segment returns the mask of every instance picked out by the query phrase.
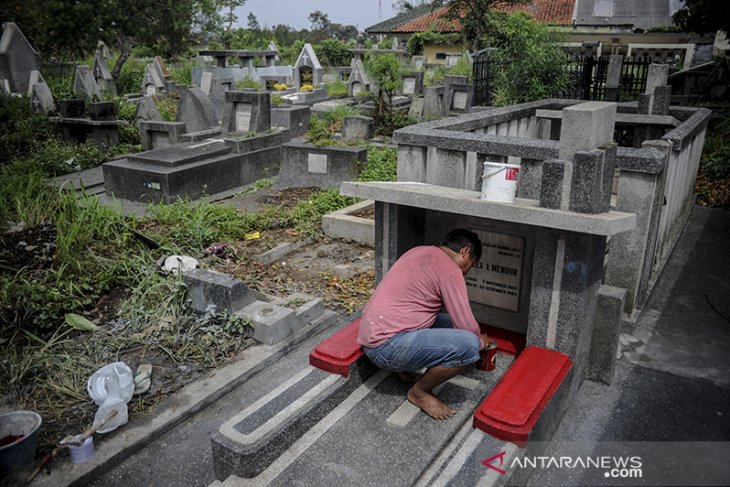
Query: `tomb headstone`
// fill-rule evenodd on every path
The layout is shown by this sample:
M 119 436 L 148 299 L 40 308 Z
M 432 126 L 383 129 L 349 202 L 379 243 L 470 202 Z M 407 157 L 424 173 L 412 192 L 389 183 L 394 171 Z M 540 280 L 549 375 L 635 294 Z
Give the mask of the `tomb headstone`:
M 343 121 L 342 136 L 343 140 L 347 141 L 362 140 L 368 140 L 373 137 L 374 129 L 374 121 L 372 117 L 362 116 L 346 116 Z
M 48 116 L 55 112 L 55 106 L 52 93 L 51 93 L 50 89 L 45 82 L 38 82 L 33 85 L 31 91 L 31 110 L 34 114 L 38 114 Z
M 143 96 L 138 100 L 134 123 L 139 128 L 141 122 L 148 121 L 162 121 L 162 117 L 151 96 Z
M 97 44 L 96 52 L 101 55 L 101 57 L 105 60 L 103 61 L 109 62 L 112 58 L 111 52 L 109 50 L 107 46 L 103 41 L 99 40 Z
M 413 66 L 416 70 L 420 70 L 423 69 L 425 62 L 425 57 L 423 56 L 412 56 L 411 61 Z
M 97 51 L 94 58 L 94 64 L 92 69 L 94 78 L 101 92 L 115 95 L 116 93 L 115 85 L 106 61 L 99 50 Z
M 38 71 L 40 67 L 39 57 L 35 51 L 16 24 L 12 22 L 6 22 L 2 24 L 2 35 L 0 38 L 0 79 L 7 79 L 7 87 L 10 92 L 15 93 L 28 93 L 30 75 L 33 70 Z
M 192 87 L 181 90 L 181 97 L 178 103 L 176 122 L 184 122 L 188 133 L 204 131 L 216 127 L 219 123 L 216 117 L 216 111 L 212 101 L 197 87 Z
M 419 71 L 413 71 L 415 72 L 410 72 L 403 75 L 403 84 L 402 91 L 404 95 L 409 95 L 409 96 L 421 94 L 423 93 L 423 72 Z
M 280 61 L 279 54 L 278 56 L 279 50 L 274 40 L 271 40 L 268 45 L 267 48 L 268 51 L 272 51 L 276 52 L 276 56 L 275 54 L 274 59 L 276 62 Z
M 30 97 L 32 94 L 32 90 L 33 86 L 37 83 L 45 83 L 45 82 L 40 72 L 41 71 L 34 70 L 30 72 L 30 74 L 28 86 L 28 91 L 27 93 Z
M 607 102 L 588 102 L 564 108 L 560 136 L 559 158 L 563 160 L 572 161 L 577 151 L 590 151 L 598 147 L 611 143 L 613 139 L 616 110 L 616 104 Z
M 392 42 L 391 49 L 392 50 L 399 50 L 399 42 L 397 38 L 394 38 Z
M 304 45 L 294 66 L 295 82 L 298 92 L 304 84 L 316 86 L 321 85 L 321 77 L 323 73 L 323 69 L 319 61 L 311 44 L 308 43 Z
M 151 120 L 149 121 L 140 121 L 139 125 L 140 139 L 142 146 L 145 151 L 167 147 L 182 142 L 182 135 L 185 131 L 185 124 L 180 122 L 166 122 L 159 120 Z
M 162 77 L 159 71 L 155 68 L 154 63 L 148 63 L 145 68 L 145 72 L 143 76 L 142 87 L 142 94 L 145 96 L 153 96 L 158 95 L 165 91 L 164 79 Z
M 96 82 L 90 69 L 87 65 L 77 65 L 76 68 L 74 80 L 74 93 L 78 96 L 82 98 L 87 102 L 97 101 L 102 99 L 101 92 Z
M 245 135 L 252 132 L 259 133 L 271 129 L 270 101 L 270 96 L 268 92 L 231 91 L 226 93 L 222 125 L 222 134 L 232 134 Z
M 371 91 L 371 82 L 365 70 L 364 65 L 361 60 L 358 59 L 353 62 L 352 70 L 348 79 L 348 96 L 352 97 L 357 95 L 363 91 Z
M 211 86 L 213 75 L 211 72 L 203 72 L 201 78 L 200 89 L 205 95 L 210 95 L 211 91 Z

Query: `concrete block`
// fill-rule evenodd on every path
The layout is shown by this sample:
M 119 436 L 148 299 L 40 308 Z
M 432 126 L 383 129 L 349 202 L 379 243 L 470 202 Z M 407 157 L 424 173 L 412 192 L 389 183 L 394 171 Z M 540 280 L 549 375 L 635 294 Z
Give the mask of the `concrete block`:
M 283 127 L 288 129 L 292 138 L 301 137 L 309 128 L 311 109 L 309 106 L 290 106 L 286 107 L 271 108 L 271 127 Z
M 610 211 L 611 194 L 617 149 L 617 144 L 611 144 L 608 148 L 589 152 L 578 152 L 574 155 L 573 174 L 571 185 L 569 211 L 592 214 L 603 213 Z
M 348 116 L 344 118 L 342 132 L 343 141 L 351 141 L 360 140 L 365 141 L 371 139 L 374 133 L 374 120 L 372 117 L 360 116 Z
M 612 142 L 613 138 L 617 103 L 595 102 L 588 102 L 564 108 L 560 137 L 559 159 L 563 160 L 572 161 L 576 151 L 590 151 Z
M 204 313 L 209 305 L 215 305 L 219 312 L 226 311 L 230 313 L 235 313 L 256 300 L 254 295 L 243 282 L 227 274 L 209 270 L 195 269 L 184 273 L 183 277 L 189 288 L 188 297 L 191 308 L 198 313 Z
M 540 186 L 540 207 L 556 209 L 567 209 L 571 194 L 571 182 L 573 178 L 573 163 L 560 160 L 546 160 L 542 166 L 542 178 Z
M 354 241 L 362 245 L 367 245 L 373 247 L 375 243 L 375 219 L 358 217 L 356 214 L 362 211 L 373 207 L 374 203 L 372 200 L 366 200 L 325 215 L 322 217 L 322 230 L 325 235 L 331 238 L 339 238 Z
M 277 183 L 283 187 L 298 186 L 296 187 L 315 186 L 324 188 L 337 186 L 344 181 L 349 181 L 357 177 L 361 166 L 367 159 L 367 149 L 359 147 L 315 146 L 311 144 L 296 142 L 290 142 L 282 146 L 282 156 L 279 174 Z
M 202 92 L 199 88 L 193 87 L 180 90 L 181 97 L 178 103 L 178 107 L 176 117 L 176 121 L 185 123 L 188 131 L 193 132 L 210 129 L 218 125 L 220 121 L 217 117 L 215 107 L 209 97 Z
M 300 328 L 302 324 L 294 310 L 273 303 L 262 301 L 254 301 L 239 309 L 235 314 L 250 320 L 254 330 L 253 337 L 258 341 L 268 345 L 274 345 L 290 335 L 296 330 Z
M 619 339 L 625 299 L 627 293 L 625 289 L 603 285 L 599 288 L 595 315 L 593 323 L 593 329 L 588 367 L 586 371 L 586 378 L 608 384 L 612 381 Z
M 182 135 L 185 131 L 185 124 L 181 122 L 149 121 L 139 121 L 139 128 L 140 138 L 143 149 L 147 151 L 173 145 L 182 142 Z

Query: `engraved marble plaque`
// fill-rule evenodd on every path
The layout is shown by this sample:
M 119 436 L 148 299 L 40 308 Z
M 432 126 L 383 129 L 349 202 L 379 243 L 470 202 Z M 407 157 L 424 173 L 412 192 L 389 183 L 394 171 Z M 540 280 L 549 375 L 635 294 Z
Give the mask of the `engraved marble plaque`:
M 520 283 L 522 277 L 523 257 L 525 245 L 525 238 L 516 236 L 473 229 L 482 242 L 482 255 L 480 260 L 469 272 L 466 276 L 467 288 L 470 300 L 482 304 L 515 312 L 519 310 Z
M 403 94 L 409 95 L 411 94 L 415 94 L 415 90 L 416 82 L 415 78 L 406 78 L 404 79 L 403 90 Z
M 458 110 L 465 110 L 467 102 L 467 93 L 460 91 L 458 92 L 454 92 L 453 97 L 452 108 Z
M 309 153 L 308 156 L 308 172 L 312 173 L 323 174 L 328 174 L 328 159 L 326 154 L 317 154 Z
M 250 126 L 252 106 L 250 103 L 235 103 L 235 119 L 236 125 L 235 125 L 237 133 L 244 133 L 250 131 Z

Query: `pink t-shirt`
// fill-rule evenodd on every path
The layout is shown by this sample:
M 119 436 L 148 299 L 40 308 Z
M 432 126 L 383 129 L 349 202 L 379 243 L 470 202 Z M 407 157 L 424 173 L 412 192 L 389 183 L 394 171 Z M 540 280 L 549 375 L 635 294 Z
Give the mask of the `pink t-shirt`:
M 469 305 L 466 284 L 461 270 L 451 258 L 441 249 L 435 246 L 423 246 L 413 248 L 401 256 L 387 273 L 364 308 L 357 343 L 371 348 L 380 345 L 396 334 L 404 331 L 427 328 L 433 324 L 439 311 L 444 307 L 449 315 L 455 328 L 471 331 L 479 336 L 480 330 Z

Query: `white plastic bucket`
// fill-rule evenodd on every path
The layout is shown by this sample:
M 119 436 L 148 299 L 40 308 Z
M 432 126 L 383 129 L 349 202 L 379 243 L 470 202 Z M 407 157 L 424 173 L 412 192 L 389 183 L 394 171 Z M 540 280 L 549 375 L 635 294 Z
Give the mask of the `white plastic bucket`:
M 484 166 L 481 199 L 491 201 L 509 203 L 514 203 L 516 194 L 517 183 L 520 166 L 515 164 L 507 164 L 485 161 Z

